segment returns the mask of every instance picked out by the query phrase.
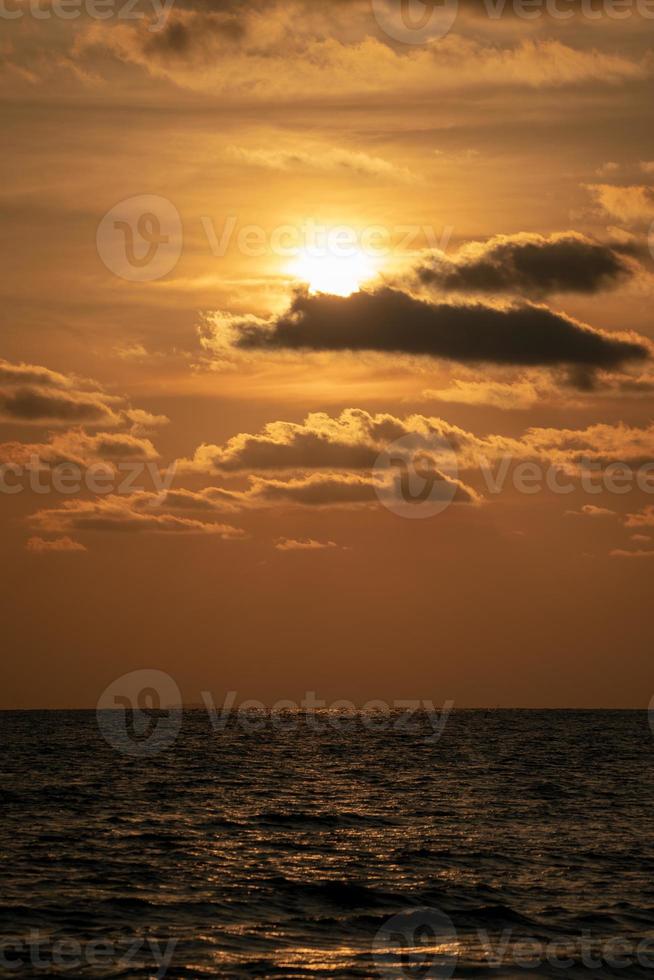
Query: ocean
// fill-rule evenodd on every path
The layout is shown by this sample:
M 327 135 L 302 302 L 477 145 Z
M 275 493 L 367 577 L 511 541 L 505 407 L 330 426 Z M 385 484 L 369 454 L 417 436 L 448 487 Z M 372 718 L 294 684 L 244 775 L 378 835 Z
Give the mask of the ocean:
M 654 740 L 646 711 L 454 711 L 436 736 L 428 718 L 415 716 L 409 725 L 380 724 L 330 713 L 273 720 L 263 716 L 248 726 L 235 717 L 215 731 L 205 710 L 183 711 L 173 742 L 152 753 L 137 739 L 131 754 L 113 745 L 106 724 L 125 727 L 128 717 L 120 709 L 99 723 L 93 711 L 7 712 L 0 714 L 2 738 L 2 895 L 0 901 L 0 975 L 16 977 L 353 977 L 649 977 L 654 975 Z

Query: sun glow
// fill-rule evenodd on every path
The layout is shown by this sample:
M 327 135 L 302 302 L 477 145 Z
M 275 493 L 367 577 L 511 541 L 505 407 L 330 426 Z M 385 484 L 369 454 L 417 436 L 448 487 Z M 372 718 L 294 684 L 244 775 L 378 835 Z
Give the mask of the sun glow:
M 346 297 L 359 290 L 364 283 L 374 277 L 376 271 L 372 259 L 360 251 L 344 256 L 314 253 L 307 250 L 300 252 L 289 268 L 290 273 L 298 279 L 308 284 L 311 293 L 325 293 Z

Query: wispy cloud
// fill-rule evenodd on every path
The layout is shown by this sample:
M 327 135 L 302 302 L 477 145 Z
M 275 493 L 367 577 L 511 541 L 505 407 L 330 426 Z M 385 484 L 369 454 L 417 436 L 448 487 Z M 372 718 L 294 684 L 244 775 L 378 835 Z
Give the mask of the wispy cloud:
M 68 537 L 64 537 L 52 539 L 46 539 L 37 536 L 29 538 L 26 544 L 26 550 L 39 554 L 52 553 L 75 553 L 86 552 L 87 549 L 80 543 Z

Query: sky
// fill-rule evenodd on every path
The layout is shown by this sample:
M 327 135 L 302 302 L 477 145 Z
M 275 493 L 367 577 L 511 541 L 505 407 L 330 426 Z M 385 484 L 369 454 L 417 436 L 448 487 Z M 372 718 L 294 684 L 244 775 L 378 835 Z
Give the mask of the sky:
M 154 0 L 3 0 L 0 48 L 1 180 L 0 513 L 5 560 L 0 567 L 3 641 L 1 708 L 94 707 L 103 690 L 123 673 L 146 668 L 170 673 L 188 703 L 230 691 L 268 703 L 313 691 L 326 700 L 423 698 L 464 707 L 646 707 L 653 693 L 650 640 L 654 530 L 653 324 L 654 266 L 654 6 L 645 0 L 550 0 L 542 4 L 480 0 L 426 4 L 419 0 Z

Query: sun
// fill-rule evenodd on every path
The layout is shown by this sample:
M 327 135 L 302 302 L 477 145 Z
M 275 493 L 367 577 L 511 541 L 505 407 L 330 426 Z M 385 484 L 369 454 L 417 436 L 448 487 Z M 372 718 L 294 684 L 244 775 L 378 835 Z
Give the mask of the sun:
M 302 250 L 289 266 L 289 272 L 296 278 L 307 284 L 311 293 L 325 293 L 345 297 L 359 290 L 364 283 L 374 277 L 376 270 L 372 259 L 360 251 L 344 256 L 339 256 Z

